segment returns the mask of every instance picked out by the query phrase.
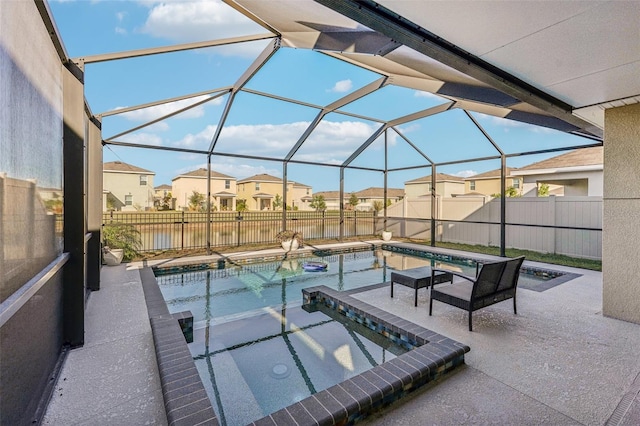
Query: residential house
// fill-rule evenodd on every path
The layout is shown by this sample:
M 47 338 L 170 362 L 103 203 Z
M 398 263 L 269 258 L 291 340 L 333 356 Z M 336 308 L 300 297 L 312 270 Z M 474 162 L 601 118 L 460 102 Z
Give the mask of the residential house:
M 172 198 L 169 201 L 169 209 L 173 210 L 174 208 L 175 200 L 172 196 L 172 186 L 167 184 L 162 184 L 154 188 L 154 205 L 156 209 L 162 209 L 165 198 L 170 194 Z
M 463 178 L 456 176 L 440 173 L 436 173 L 436 194 L 445 197 L 451 197 L 465 192 L 465 182 Z M 426 176 L 422 177 L 405 182 L 405 195 L 407 199 L 420 197 L 431 196 L 431 190 L 432 178 L 430 174 Z
M 465 183 L 464 194 L 482 195 L 490 196 L 501 193 L 501 168 L 471 176 L 464 179 Z M 505 184 L 505 188 L 513 188 L 516 192 L 517 195 L 522 195 L 522 178 L 517 175 L 518 170 L 517 168 L 506 167 Z
M 578 149 L 517 169 L 517 175 L 522 177 L 524 196 L 537 196 L 540 185 L 545 184 L 549 185 L 550 194 L 569 196 L 603 196 L 603 146 Z
M 283 180 L 277 177 L 267 174 L 258 174 L 238 181 L 238 189 L 237 193 L 238 199 L 245 199 L 248 210 L 274 210 L 283 207 L 273 205 L 278 197 L 282 203 L 283 193 Z M 312 192 L 311 187 L 294 181 L 287 181 L 287 206 L 300 209 L 310 209 L 309 205 L 312 198 Z
M 154 191 L 153 181 L 155 173 L 151 171 L 119 161 L 103 163 L 103 210 L 107 210 L 111 209 L 125 211 L 150 210 L 154 207 Z
M 183 210 L 189 210 L 190 198 L 193 195 L 194 191 L 203 195 L 203 199 L 206 204 L 207 184 L 207 177 L 209 174 L 207 168 L 201 168 L 182 174 L 172 179 L 172 194 L 176 201 L 176 209 Z M 236 196 L 237 182 L 236 178 L 211 170 L 210 186 L 211 196 L 212 210 L 217 211 L 231 211 L 236 209 Z
M 355 207 L 355 210 L 362 211 L 369 211 L 374 210 L 374 202 L 378 201 L 384 205 L 384 188 L 380 187 L 371 187 L 360 191 L 352 192 L 344 192 L 343 203 L 345 209 L 351 209 L 350 200 L 354 193 L 358 199 L 358 203 Z M 340 210 L 340 191 L 321 191 L 314 194 L 314 196 L 323 196 L 327 210 Z M 387 188 L 387 199 L 394 203 L 403 199 L 405 195 L 404 189 L 396 188 Z
M 355 192 L 355 194 L 358 198 L 358 203 L 355 208 L 356 210 L 365 211 L 370 211 L 375 209 L 374 207 L 376 202 L 380 202 L 383 207 L 384 205 L 384 188 L 380 187 L 371 187 L 360 191 Z M 392 204 L 402 200 L 405 196 L 405 190 L 401 188 L 387 188 L 387 200 Z M 349 194 L 345 194 L 347 201 L 350 199 L 351 195 Z
M 291 206 L 293 209 L 304 210 L 314 210 L 309 206 L 313 198 L 313 191 L 311 186 L 307 185 L 297 182 L 292 182 L 292 202 Z
M 314 197 L 322 197 L 325 202 L 326 210 L 340 210 L 340 191 L 319 191 L 314 194 Z M 349 199 L 350 193 L 345 193 L 346 198 L 344 200 L 345 207 Z

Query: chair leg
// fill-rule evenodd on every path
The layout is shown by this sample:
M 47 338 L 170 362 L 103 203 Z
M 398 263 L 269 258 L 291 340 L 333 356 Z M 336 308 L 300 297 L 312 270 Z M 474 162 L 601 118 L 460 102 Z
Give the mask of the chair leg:
M 469 325 L 469 331 L 472 331 L 472 312 L 470 309 L 468 317 Z
M 432 314 L 432 310 L 433 300 L 430 295 L 429 304 L 429 316 L 433 315 Z
M 392 299 L 393 297 L 393 281 L 391 281 L 391 285 L 390 286 L 391 290 L 391 294 L 390 295 Z
M 414 306 L 417 307 L 418 297 L 418 288 L 416 288 L 415 291 L 414 302 Z
M 513 302 L 514 310 L 514 314 L 517 315 L 516 302 L 516 297 L 514 293 Z

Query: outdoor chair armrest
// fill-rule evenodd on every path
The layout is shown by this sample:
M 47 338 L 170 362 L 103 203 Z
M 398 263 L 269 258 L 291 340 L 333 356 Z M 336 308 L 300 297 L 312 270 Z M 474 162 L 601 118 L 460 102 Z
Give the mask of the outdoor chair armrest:
M 447 269 L 436 268 L 432 268 L 432 274 L 437 271 L 438 272 L 443 272 L 451 274 L 455 276 L 457 276 L 467 280 L 471 282 L 475 282 L 475 278 L 469 276 L 458 272 Z

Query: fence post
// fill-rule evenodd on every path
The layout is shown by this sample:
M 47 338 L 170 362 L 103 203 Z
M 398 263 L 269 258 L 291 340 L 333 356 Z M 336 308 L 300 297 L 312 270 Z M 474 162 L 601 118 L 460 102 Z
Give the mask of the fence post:
M 184 235 L 185 217 L 184 210 L 182 210 L 181 215 L 181 250 L 184 250 Z
M 240 212 L 239 211 L 236 218 L 237 226 L 237 233 L 236 231 L 237 237 L 237 245 L 239 248 L 240 244 L 240 230 L 242 217 Z
M 358 236 L 357 227 L 357 210 L 354 209 L 354 231 L 353 236 Z
M 326 226 L 325 221 L 326 223 L 326 210 L 322 210 L 322 214 L 321 231 L 321 235 L 322 239 L 325 239 L 326 237 L 326 232 L 325 230 Z
M 552 253 L 556 255 L 557 245 L 558 247 L 557 240 L 557 232 L 556 225 L 558 221 L 557 215 L 556 202 L 556 195 L 551 195 L 548 197 L 549 201 L 549 217 L 552 221 L 551 225 L 553 226 L 552 231 Z

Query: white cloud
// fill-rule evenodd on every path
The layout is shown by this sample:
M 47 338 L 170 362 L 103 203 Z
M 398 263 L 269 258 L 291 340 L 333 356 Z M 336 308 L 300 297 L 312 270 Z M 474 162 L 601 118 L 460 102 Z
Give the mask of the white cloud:
M 127 15 L 127 12 L 118 12 L 116 13 L 116 17 L 118 21 L 118 22 L 122 22 Z
M 460 177 L 465 178 L 478 174 L 478 172 L 473 170 L 463 170 L 453 174 L 453 176 L 457 176 Z
M 171 40 L 179 43 L 235 37 L 240 35 L 264 33 L 264 29 L 240 13 L 218 0 L 200 0 L 188 2 L 182 1 L 175 2 L 167 1 L 146 1 L 140 2 L 150 7 L 147 19 L 140 31 L 155 37 Z M 230 56 L 255 56 L 261 51 L 266 43 L 238 44 L 219 48 L 214 51 Z
M 510 128 L 519 128 L 527 130 L 536 133 L 552 133 L 556 132 L 552 129 L 548 128 L 517 121 L 499 117 L 481 113 L 473 113 L 481 120 L 488 121 L 497 126 L 502 127 L 504 132 L 509 132 Z
M 401 133 L 405 134 L 413 132 L 419 130 L 421 127 L 420 123 L 416 122 L 412 122 L 407 124 L 401 125 L 398 129 Z
M 227 162 L 222 163 L 212 163 L 212 169 L 224 174 L 226 174 L 235 177 L 239 180 L 258 174 L 267 174 L 278 177 L 281 177 L 281 169 L 270 168 L 262 166 L 256 166 L 248 164 L 238 164 Z
M 284 157 L 294 143 L 309 125 L 309 122 L 296 122 L 276 125 L 269 124 L 226 126 L 222 133 L 218 147 L 222 147 L 221 151 L 230 152 L 228 147 L 232 147 L 234 154 L 259 155 Z M 336 122 L 322 121 L 304 144 L 294 159 L 309 161 L 340 163 L 373 134 L 377 126 L 359 122 Z M 174 145 L 198 149 L 208 149 L 216 129 L 216 125 L 210 125 L 197 134 L 188 134 Z
M 345 79 L 347 80 L 342 80 L 335 83 L 335 85 L 328 91 L 332 92 L 341 93 L 347 92 L 351 90 L 353 86 L 352 81 L 349 79 Z
M 150 121 L 171 113 L 208 98 L 207 94 L 196 97 L 163 104 L 136 110 L 120 114 L 120 116 L 129 120 L 140 122 Z M 183 118 L 187 119 L 194 118 L 198 118 L 204 116 L 204 104 L 200 104 L 173 117 L 178 118 Z M 223 98 L 219 97 L 205 104 L 221 105 Z M 114 110 L 125 108 L 126 107 L 116 107 Z
M 191 148 L 196 149 L 194 148 L 208 149 L 209 145 L 217 127 L 218 126 L 212 125 L 208 125 L 205 129 L 195 135 L 190 133 L 175 143 L 175 145 L 185 147 Z
M 162 139 L 158 135 L 147 133 L 133 133 L 122 136 L 117 140 L 130 143 L 158 146 L 163 145 Z
M 115 28 L 115 33 L 118 34 L 125 35 L 127 34 L 127 30 L 121 27 L 117 26 Z
M 420 97 L 432 99 L 440 101 L 444 101 L 447 100 L 435 94 L 429 92 L 421 91 L 415 91 L 414 94 L 415 97 Z

